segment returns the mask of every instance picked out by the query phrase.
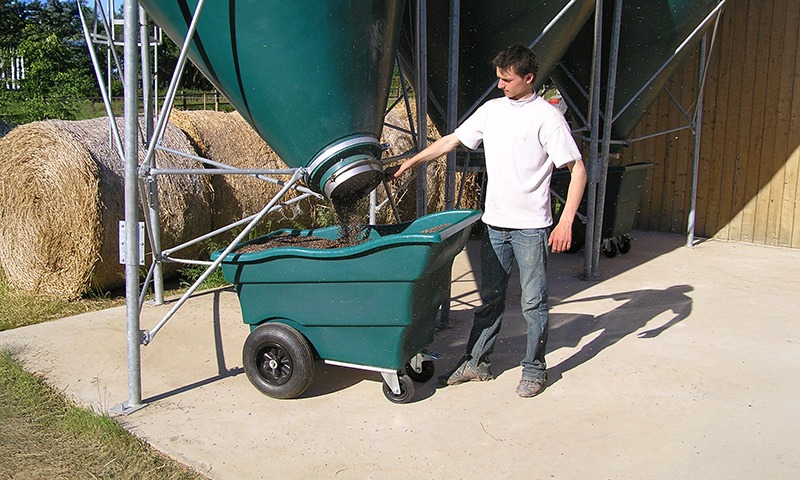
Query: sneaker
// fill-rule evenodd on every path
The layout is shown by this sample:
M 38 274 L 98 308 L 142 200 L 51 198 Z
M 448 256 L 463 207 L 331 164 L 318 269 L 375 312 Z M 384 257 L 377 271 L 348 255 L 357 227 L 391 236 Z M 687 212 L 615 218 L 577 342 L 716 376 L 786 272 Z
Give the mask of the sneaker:
M 546 374 L 543 378 L 535 379 L 529 379 L 525 378 L 521 379 L 516 391 L 520 397 L 527 398 L 533 397 L 539 394 L 545 389 L 547 379 Z
M 439 376 L 439 383 L 444 386 L 451 385 L 455 385 L 472 381 L 488 381 L 493 379 L 492 374 L 482 373 L 476 370 L 469 365 L 468 361 L 464 360 L 451 374 Z

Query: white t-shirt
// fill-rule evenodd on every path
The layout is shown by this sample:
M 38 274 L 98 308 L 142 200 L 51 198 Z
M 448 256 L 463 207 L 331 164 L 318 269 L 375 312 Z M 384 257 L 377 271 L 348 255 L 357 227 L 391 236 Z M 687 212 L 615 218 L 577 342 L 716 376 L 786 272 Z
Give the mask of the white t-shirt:
M 483 141 L 487 171 L 487 188 L 483 221 L 489 225 L 505 228 L 546 228 L 553 224 L 550 196 L 550 182 L 553 166 L 562 167 L 572 161 L 580 159 L 581 155 L 565 119 L 558 109 L 539 96 L 535 94 L 531 98 L 516 100 L 503 97 L 487 101 L 454 132 L 459 141 L 470 149 L 476 149 Z

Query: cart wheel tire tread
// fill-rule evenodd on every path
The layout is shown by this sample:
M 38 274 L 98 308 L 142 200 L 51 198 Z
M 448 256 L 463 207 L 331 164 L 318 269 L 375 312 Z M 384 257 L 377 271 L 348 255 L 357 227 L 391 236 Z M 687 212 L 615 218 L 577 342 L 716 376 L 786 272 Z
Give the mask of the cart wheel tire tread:
M 267 323 L 253 330 L 246 339 L 243 349 L 243 364 L 246 375 L 252 384 L 263 393 L 271 397 L 285 399 L 294 398 L 302 394 L 310 384 L 313 376 L 314 358 L 309 342 L 295 329 L 281 323 Z
M 383 392 L 387 399 L 396 404 L 402 404 L 410 402 L 414 395 L 414 385 L 412 380 L 407 376 L 401 376 L 398 378 L 400 386 L 401 394 L 395 394 L 391 389 L 387 383 L 383 382 Z

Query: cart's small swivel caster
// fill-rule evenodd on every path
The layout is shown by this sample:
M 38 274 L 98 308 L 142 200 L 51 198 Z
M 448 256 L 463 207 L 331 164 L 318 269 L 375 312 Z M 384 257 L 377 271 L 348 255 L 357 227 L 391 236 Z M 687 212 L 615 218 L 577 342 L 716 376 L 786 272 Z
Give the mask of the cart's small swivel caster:
M 383 392 L 387 399 L 394 403 L 401 404 L 410 402 L 414 395 L 414 382 L 407 376 L 395 376 L 396 381 L 396 385 L 393 386 L 389 383 L 395 383 L 393 379 L 384 375 Z
M 418 366 L 419 371 L 415 370 L 411 363 L 406 364 L 405 369 L 407 376 L 416 382 L 424 383 L 433 378 L 435 371 L 434 361 L 421 361 Z
M 423 383 L 428 381 L 434 376 L 435 370 L 435 366 L 433 360 L 438 359 L 439 355 L 435 353 L 424 350 L 418 354 L 411 358 L 409 362 L 405 366 L 405 372 L 413 381 Z
M 608 238 L 610 239 L 604 239 L 603 242 L 602 250 L 605 256 L 609 258 L 614 258 L 617 253 L 617 247 L 614 239 Z
M 630 250 L 631 246 L 631 238 L 627 235 L 623 235 L 619 237 L 618 236 L 617 241 L 619 253 L 623 254 L 627 254 Z

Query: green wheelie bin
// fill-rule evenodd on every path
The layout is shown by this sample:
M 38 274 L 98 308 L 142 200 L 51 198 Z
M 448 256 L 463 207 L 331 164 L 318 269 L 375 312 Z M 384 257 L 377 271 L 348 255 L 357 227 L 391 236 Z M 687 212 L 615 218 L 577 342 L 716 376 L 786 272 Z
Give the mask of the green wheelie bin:
M 653 167 L 653 163 L 641 162 L 620 166 L 608 166 L 601 235 L 604 256 L 614 258 L 618 252 L 622 254 L 629 252 L 631 245 L 630 235 L 638 210 L 643 188 L 648 171 Z M 569 170 L 561 170 L 553 173 L 551 187 L 556 223 L 562 205 L 566 198 L 570 177 Z M 585 194 L 578 209 L 578 217 L 573 224 L 573 240 L 570 252 L 576 252 L 583 247 L 585 240 L 585 227 L 587 211 L 587 200 Z

